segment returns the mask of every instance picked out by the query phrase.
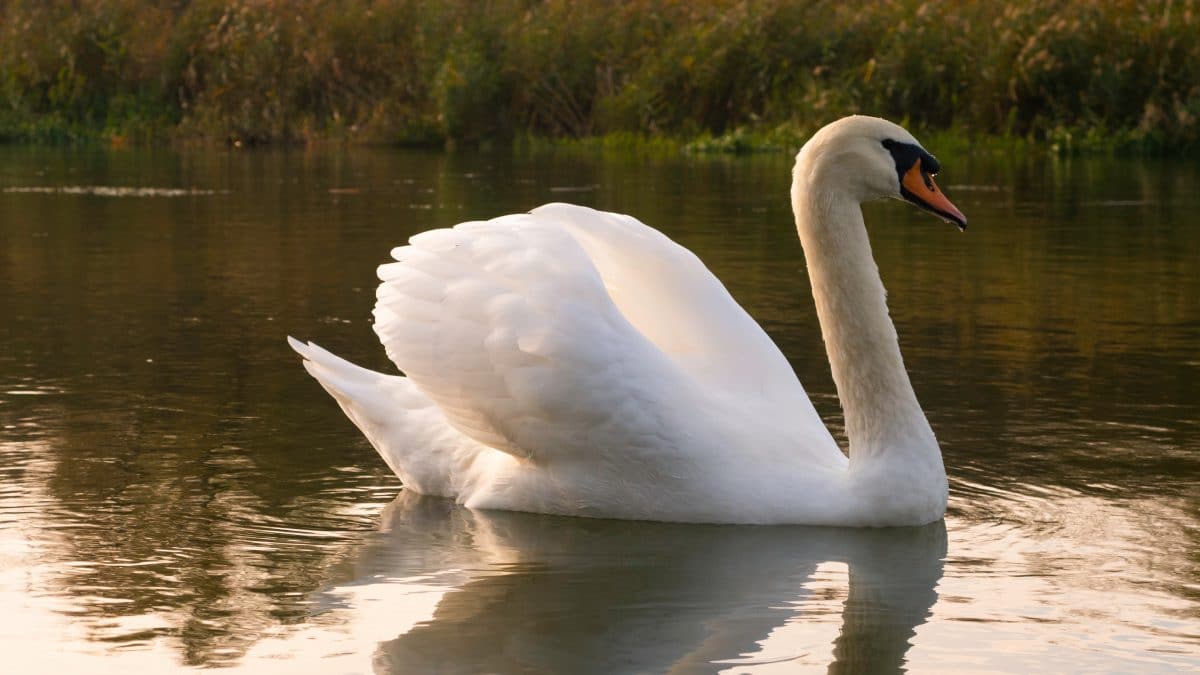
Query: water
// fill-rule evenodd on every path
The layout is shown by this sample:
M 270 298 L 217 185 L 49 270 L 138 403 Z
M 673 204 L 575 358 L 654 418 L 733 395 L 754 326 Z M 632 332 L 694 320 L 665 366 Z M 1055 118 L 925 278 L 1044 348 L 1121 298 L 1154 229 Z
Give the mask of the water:
M 309 338 L 370 368 L 389 368 L 369 326 L 375 266 L 410 233 L 565 199 L 637 214 L 699 253 L 783 347 L 824 417 L 839 432 L 841 423 L 787 202 L 788 158 L 599 159 L 572 155 L 432 154 L 369 149 L 278 152 L 118 151 L 0 148 L 0 607 L 0 646 L 13 672 L 160 672 L 193 667 L 287 673 L 666 672 L 1170 672 L 1200 667 L 1200 197 L 1200 165 L 1169 161 L 943 156 L 943 187 L 972 221 L 966 234 L 895 202 L 868 206 L 867 219 L 914 385 L 942 444 L 952 488 L 945 524 L 898 530 L 678 526 L 475 512 L 407 493 L 282 342 L 286 333 Z

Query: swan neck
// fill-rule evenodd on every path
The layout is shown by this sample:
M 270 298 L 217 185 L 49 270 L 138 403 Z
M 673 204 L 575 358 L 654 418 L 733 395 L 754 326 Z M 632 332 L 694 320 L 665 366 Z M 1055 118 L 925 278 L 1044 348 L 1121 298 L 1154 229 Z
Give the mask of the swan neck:
M 826 350 L 845 419 L 852 468 L 865 459 L 894 454 L 934 455 L 940 467 L 940 452 L 905 370 L 896 332 L 887 310 L 886 293 L 871 251 L 859 198 L 837 187 L 845 183 L 814 165 L 802 153 L 796 168 L 792 194 L 795 215 Z

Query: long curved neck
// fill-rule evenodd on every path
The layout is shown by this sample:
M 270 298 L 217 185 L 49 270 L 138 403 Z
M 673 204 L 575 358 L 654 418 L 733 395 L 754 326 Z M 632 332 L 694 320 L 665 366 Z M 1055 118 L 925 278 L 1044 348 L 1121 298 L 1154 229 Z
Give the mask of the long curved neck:
M 911 454 L 941 467 L 940 450 L 918 402 L 902 360 L 896 331 L 887 311 L 885 291 L 870 248 L 859 199 L 838 187 L 843 184 L 835 171 L 822 171 L 820 156 L 802 153 L 795 170 L 792 192 L 793 206 L 823 337 L 845 419 L 852 468 L 862 465 L 862 460 Z

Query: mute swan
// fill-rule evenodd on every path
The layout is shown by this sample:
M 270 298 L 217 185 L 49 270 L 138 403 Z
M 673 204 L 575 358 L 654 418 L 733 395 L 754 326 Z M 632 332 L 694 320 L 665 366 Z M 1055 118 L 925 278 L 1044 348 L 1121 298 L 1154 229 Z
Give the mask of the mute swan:
M 862 526 L 922 525 L 943 517 L 948 488 L 940 449 L 910 385 L 864 225 L 860 203 L 886 197 L 902 198 L 964 228 L 967 220 L 932 182 L 940 165 L 906 130 L 882 119 L 852 115 L 821 128 L 800 150 L 793 173 L 791 198 L 829 361 L 845 416 L 849 458 L 827 431 L 782 353 L 694 254 L 631 217 L 564 204 L 419 234 L 391 252 L 396 261 L 380 266 L 374 327 L 390 358 L 407 376 L 391 376 L 360 368 L 314 345 L 288 338 L 309 372 L 329 392 L 410 490 L 455 499 L 466 507 L 661 521 Z

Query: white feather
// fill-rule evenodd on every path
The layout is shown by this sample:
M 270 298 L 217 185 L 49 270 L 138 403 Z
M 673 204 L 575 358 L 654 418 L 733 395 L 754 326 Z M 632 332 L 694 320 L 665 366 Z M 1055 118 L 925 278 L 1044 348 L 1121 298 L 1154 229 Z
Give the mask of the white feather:
M 311 374 L 322 383 L 410 489 L 451 497 L 469 506 L 608 517 L 687 521 L 873 525 L 929 522 L 945 510 L 944 469 L 938 479 L 910 469 L 938 449 L 924 420 L 900 419 L 915 446 L 901 449 L 876 461 L 848 464 L 777 347 L 694 254 L 631 217 L 564 204 L 549 204 L 533 211 L 421 233 L 391 252 L 396 262 L 380 265 L 374 327 L 390 358 L 407 377 L 387 376 L 358 368 L 311 344 L 292 342 Z M 884 307 L 866 316 L 841 316 L 827 306 L 870 302 L 878 277 L 866 246 L 865 278 L 861 289 L 853 279 L 817 301 L 827 334 L 850 324 L 895 339 Z M 809 223 L 808 194 L 820 186 L 821 160 L 802 151 L 796 172 L 797 218 L 808 251 L 810 232 L 841 231 L 829 223 Z M 835 365 L 854 358 L 878 365 L 889 387 L 907 379 L 902 366 L 869 350 L 889 351 L 868 338 L 841 338 L 846 344 L 828 344 Z M 838 132 L 821 132 L 810 146 L 857 145 L 861 137 L 900 129 L 881 120 L 853 118 Z M 838 378 L 839 389 L 854 392 L 864 408 L 888 405 L 862 381 L 850 386 Z M 857 201 L 846 197 L 848 240 L 862 223 Z M 870 173 L 896 170 L 864 150 L 860 170 Z

